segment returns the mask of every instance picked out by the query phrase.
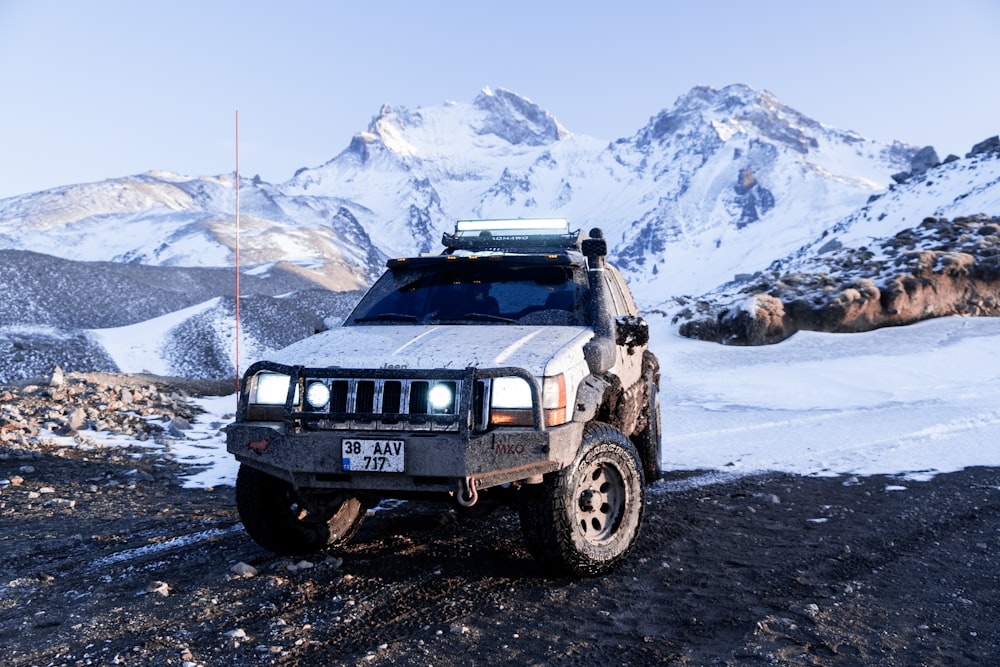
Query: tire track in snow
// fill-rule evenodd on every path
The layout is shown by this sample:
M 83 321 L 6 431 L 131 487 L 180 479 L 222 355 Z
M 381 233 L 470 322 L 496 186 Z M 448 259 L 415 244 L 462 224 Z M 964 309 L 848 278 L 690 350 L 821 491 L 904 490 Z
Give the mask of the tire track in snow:
M 172 538 L 167 540 L 117 552 L 92 560 L 89 566 L 93 569 L 98 569 L 120 563 L 156 555 L 160 553 L 194 545 L 208 540 L 226 536 L 243 530 L 242 524 L 235 524 L 226 528 L 214 528 Z

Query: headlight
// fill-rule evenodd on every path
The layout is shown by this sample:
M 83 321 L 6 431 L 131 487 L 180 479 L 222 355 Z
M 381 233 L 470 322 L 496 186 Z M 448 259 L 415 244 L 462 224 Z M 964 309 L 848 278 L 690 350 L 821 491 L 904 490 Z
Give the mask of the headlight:
M 503 377 L 493 380 L 491 406 L 495 408 L 507 408 L 530 409 L 532 405 L 530 387 L 524 379 L 517 377 Z
M 255 379 L 255 388 L 251 396 L 250 403 L 270 405 L 285 405 L 291 380 L 289 375 L 270 372 L 258 373 Z
M 330 390 L 323 382 L 317 381 L 313 381 L 308 384 L 305 394 L 306 402 L 314 409 L 320 409 L 329 403 L 331 394 Z
M 519 376 L 493 379 L 490 404 L 490 423 L 494 425 L 508 425 L 531 426 L 533 422 L 531 392 L 529 384 Z M 567 422 L 567 401 L 564 375 L 544 377 L 542 384 L 543 411 L 546 425 L 552 426 Z

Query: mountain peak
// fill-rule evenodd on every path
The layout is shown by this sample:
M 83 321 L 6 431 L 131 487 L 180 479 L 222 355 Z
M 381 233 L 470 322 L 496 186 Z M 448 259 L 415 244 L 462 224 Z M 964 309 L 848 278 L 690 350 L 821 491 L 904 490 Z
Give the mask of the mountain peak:
M 543 145 L 566 138 L 570 134 L 552 115 L 530 100 L 505 89 L 493 90 L 486 86 L 474 101 L 474 107 L 487 114 L 479 131 L 480 134 L 493 134 L 515 145 L 524 144 L 534 146 Z
M 672 135 L 712 127 L 714 135 L 723 141 L 737 133 L 757 135 L 785 145 L 804 155 L 817 146 L 816 136 L 825 130 L 820 123 L 785 105 L 769 91 L 758 91 L 745 84 L 732 84 L 719 89 L 699 85 L 678 98 L 672 108 L 661 111 L 640 133 L 640 145 L 663 140 Z M 862 139 L 853 133 L 841 133 L 846 137 L 856 141 Z
M 759 104 L 765 98 L 776 101 L 773 95 L 765 91 L 757 91 L 746 84 L 736 83 L 718 89 L 704 85 L 695 87 L 677 99 L 674 106 L 675 110 L 700 110 L 711 109 L 724 112 L 732 112 L 748 106 Z

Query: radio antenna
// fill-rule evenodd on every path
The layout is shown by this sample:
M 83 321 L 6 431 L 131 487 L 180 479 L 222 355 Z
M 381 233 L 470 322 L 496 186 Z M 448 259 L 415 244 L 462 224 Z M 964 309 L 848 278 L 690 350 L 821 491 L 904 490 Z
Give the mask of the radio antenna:
M 239 161 L 239 117 L 238 110 L 236 110 L 235 121 L 235 217 L 236 229 L 235 252 L 235 266 L 236 270 L 235 281 L 235 350 L 236 390 L 238 395 L 240 388 L 240 367 L 239 363 L 240 357 L 240 184 Z

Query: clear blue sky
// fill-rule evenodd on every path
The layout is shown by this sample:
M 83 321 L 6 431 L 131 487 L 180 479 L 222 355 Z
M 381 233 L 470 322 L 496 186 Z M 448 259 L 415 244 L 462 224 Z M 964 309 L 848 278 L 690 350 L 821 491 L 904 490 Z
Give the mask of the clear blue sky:
M 471 102 L 484 86 L 510 89 L 547 108 L 569 131 L 609 140 L 631 135 L 693 86 L 743 83 L 772 92 L 787 104 L 821 122 L 875 139 L 934 145 L 941 156 L 966 153 L 974 143 L 1000 132 L 1000 3 L 996 0 L 742 0 L 562 2 L 511 0 L 493 2 L 428 0 L 239 2 L 222 1 L 0 0 L 0 197 L 161 169 L 195 176 L 231 172 L 234 165 L 234 115 L 240 111 L 240 172 L 281 183 L 299 167 L 319 165 L 339 153 L 385 104 L 413 108 L 451 101 Z

